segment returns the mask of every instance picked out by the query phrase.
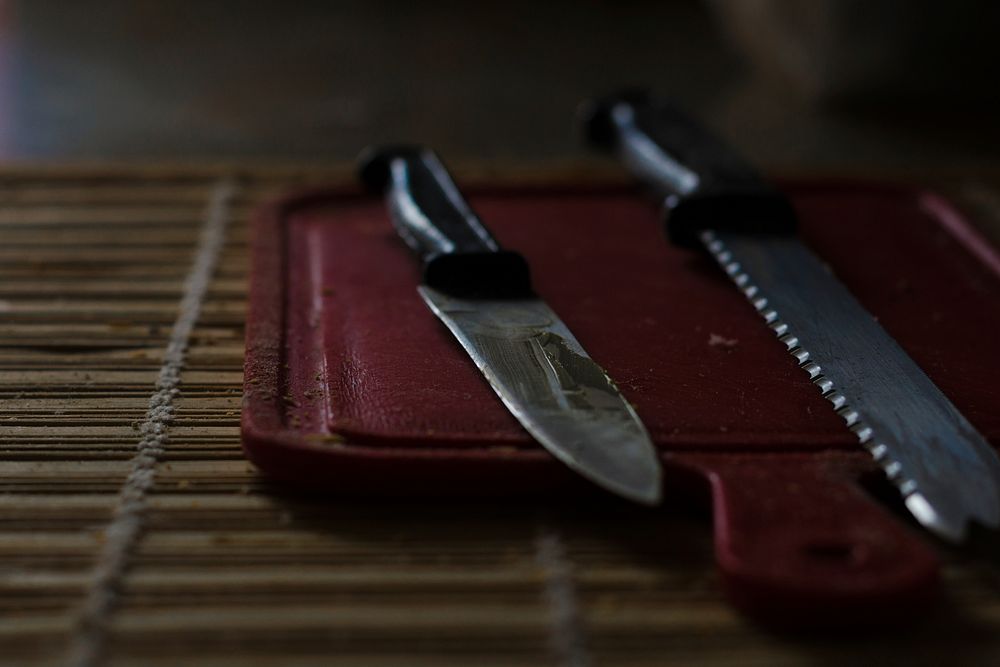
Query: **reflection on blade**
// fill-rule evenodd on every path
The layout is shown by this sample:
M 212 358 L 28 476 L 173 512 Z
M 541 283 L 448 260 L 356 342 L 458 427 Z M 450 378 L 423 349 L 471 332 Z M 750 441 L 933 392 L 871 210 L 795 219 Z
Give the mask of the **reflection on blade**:
M 958 542 L 964 537 L 970 519 L 992 528 L 1000 527 L 1000 461 L 993 449 L 885 330 L 812 253 L 794 238 L 769 238 L 729 232 L 703 232 L 702 241 L 729 276 L 737 284 L 793 356 L 902 493 L 908 508 L 921 524 L 941 536 Z
M 423 285 L 418 290 L 435 314 L 446 324 L 477 365 L 506 406 L 537 441 L 574 470 L 611 491 L 638 502 L 656 505 L 660 500 L 660 468 L 654 446 L 632 407 L 626 402 L 605 372 L 590 358 L 554 312 L 539 299 L 468 300 L 455 298 Z

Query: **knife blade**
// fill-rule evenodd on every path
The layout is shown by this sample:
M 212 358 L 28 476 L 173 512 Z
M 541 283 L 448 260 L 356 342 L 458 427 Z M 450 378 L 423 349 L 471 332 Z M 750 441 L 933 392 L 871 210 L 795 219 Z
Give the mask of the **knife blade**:
M 591 145 L 616 154 L 632 174 L 662 197 L 669 239 L 678 245 L 706 250 L 742 293 L 902 494 L 906 507 L 919 523 L 947 541 L 962 542 L 972 521 L 994 529 L 1000 527 L 1000 462 L 995 451 L 899 345 L 837 279 L 830 268 L 795 237 L 796 218 L 789 200 L 762 180 L 753 169 L 723 143 L 667 103 L 637 90 L 588 101 L 582 108 L 584 130 Z
M 368 189 L 384 195 L 393 225 L 404 241 L 424 262 L 423 283 L 417 290 L 432 312 L 448 327 L 509 411 L 536 440 L 560 461 L 599 486 L 638 503 L 657 505 L 661 497 L 661 471 L 657 454 L 644 425 L 604 370 L 592 360 L 559 317 L 532 291 L 528 265 L 520 254 L 502 249 L 467 203 L 436 154 L 425 148 L 401 146 L 367 149 L 359 159 L 359 176 Z

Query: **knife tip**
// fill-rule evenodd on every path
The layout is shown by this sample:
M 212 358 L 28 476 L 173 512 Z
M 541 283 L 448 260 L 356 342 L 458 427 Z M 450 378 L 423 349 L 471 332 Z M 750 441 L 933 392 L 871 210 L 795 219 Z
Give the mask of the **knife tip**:
M 658 454 L 651 440 L 643 433 L 643 437 L 626 439 L 616 442 L 617 447 L 589 447 L 577 452 L 577 456 L 560 456 L 560 449 L 552 452 L 583 476 L 604 489 L 632 502 L 647 506 L 658 506 L 662 501 L 662 469 Z
M 958 544 L 964 541 L 967 533 L 967 521 L 946 517 L 933 506 L 923 494 L 918 492 L 908 495 L 904 501 L 907 508 L 920 524 L 938 537 L 951 543 Z
M 631 498 L 636 502 L 651 507 L 660 505 L 662 501 L 662 490 L 658 478 L 654 486 L 641 490 Z
M 627 479 L 593 479 L 603 488 L 635 503 L 651 507 L 658 506 L 663 500 L 660 466 L 656 465 L 650 470 L 651 474 L 646 474 L 641 481 L 633 478 Z

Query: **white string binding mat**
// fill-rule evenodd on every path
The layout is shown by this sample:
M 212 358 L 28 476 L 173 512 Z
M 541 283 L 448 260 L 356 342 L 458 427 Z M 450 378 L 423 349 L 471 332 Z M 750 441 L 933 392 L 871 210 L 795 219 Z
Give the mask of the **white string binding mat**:
M 560 667 L 590 667 L 591 663 L 586 644 L 585 634 L 578 605 L 572 564 L 567 557 L 564 544 L 558 532 L 548 527 L 543 526 L 536 540 L 536 561 L 545 573 L 545 595 L 549 606 L 550 618 L 550 647 L 557 660 Z
M 143 531 L 147 508 L 147 494 L 153 485 L 157 465 L 168 442 L 168 433 L 191 333 L 198 320 L 203 302 L 213 276 L 230 216 L 230 204 L 237 192 L 236 184 L 229 178 L 215 184 L 210 193 L 193 263 L 184 283 L 183 294 L 148 409 L 139 428 L 141 436 L 120 493 L 88 586 L 71 638 L 68 664 L 74 667 L 93 667 L 100 662 L 112 615 L 131 554 Z

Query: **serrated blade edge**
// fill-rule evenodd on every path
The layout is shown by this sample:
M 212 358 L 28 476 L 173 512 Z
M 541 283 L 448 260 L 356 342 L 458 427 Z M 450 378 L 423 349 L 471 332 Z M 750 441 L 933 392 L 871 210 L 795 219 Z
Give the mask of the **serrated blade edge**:
M 710 254 L 749 301 L 799 365 L 903 495 L 907 508 L 921 524 L 945 539 L 958 542 L 965 537 L 968 522 L 975 521 L 992 528 L 1000 528 L 1000 460 L 992 448 L 889 335 L 816 257 L 794 238 L 758 237 L 728 232 L 703 231 L 700 238 Z

